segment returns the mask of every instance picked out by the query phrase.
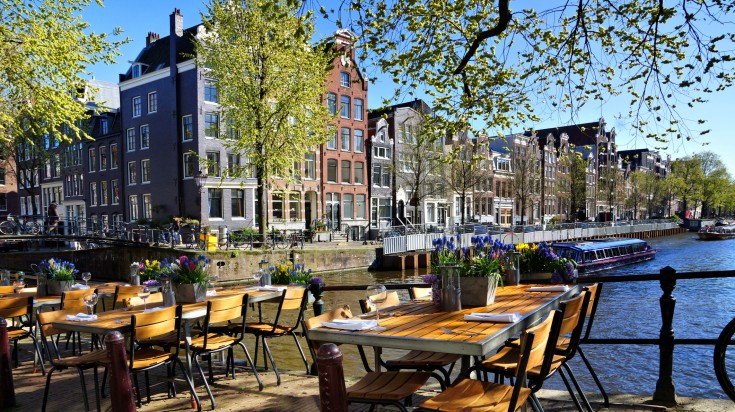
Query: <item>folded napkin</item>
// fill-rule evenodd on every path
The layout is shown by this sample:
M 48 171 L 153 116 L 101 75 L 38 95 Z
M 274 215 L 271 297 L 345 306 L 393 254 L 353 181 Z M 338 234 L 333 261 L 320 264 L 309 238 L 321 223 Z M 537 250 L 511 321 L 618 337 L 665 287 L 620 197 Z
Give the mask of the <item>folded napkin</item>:
M 348 319 L 336 319 L 330 322 L 323 322 L 322 325 L 323 326 L 335 329 L 350 330 L 365 330 L 373 328 L 377 326 L 378 324 L 377 320 Z
M 464 316 L 464 320 L 469 321 L 480 321 L 502 323 L 513 323 L 519 321 L 521 316 L 519 312 L 505 313 L 501 314 L 487 313 L 481 313 L 473 312 L 475 313 L 468 314 Z
M 249 291 L 258 290 L 259 288 L 259 286 L 249 286 L 251 287 L 246 287 L 241 290 Z
M 539 286 L 531 287 L 527 290 L 530 292 L 566 292 L 570 290 L 570 288 L 566 285 L 556 285 L 554 286 Z
M 213 297 L 213 296 L 217 296 L 217 294 L 216 290 L 207 290 L 206 292 L 206 296 Z
M 73 290 L 86 290 L 91 288 L 87 285 L 76 283 L 70 287 Z
M 258 290 L 261 291 L 282 291 L 287 289 L 287 287 L 285 286 L 261 286 L 263 287 L 258 287 Z
M 92 315 L 84 313 L 79 313 L 75 315 L 67 315 L 66 320 L 73 321 L 92 321 L 97 320 L 97 315 L 92 314 Z

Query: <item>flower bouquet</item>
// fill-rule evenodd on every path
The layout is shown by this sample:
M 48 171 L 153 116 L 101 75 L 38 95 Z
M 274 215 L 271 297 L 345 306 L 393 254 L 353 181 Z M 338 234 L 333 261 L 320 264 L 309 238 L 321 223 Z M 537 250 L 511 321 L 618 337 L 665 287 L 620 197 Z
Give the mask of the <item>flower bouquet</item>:
M 295 264 L 291 261 L 286 264 L 281 264 L 267 268 L 271 277 L 271 284 L 278 284 L 287 285 L 291 284 L 304 285 L 310 284 L 312 278 L 311 274 L 312 270 L 310 269 L 306 270 L 304 264 Z
M 204 300 L 206 295 L 206 289 L 209 278 L 207 268 L 209 261 L 205 256 L 201 255 L 196 258 L 190 258 L 186 256 L 182 256 L 172 261 L 170 265 L 173 274 L 171 278 L 176 298 L 176 302 L 185 303 L 199 302 Z
M 60 295 L 65 291 L 70 290 L 74 282 L 74 276 L 78 271 L 73 263 L 66 261 L 59 260 L 54 258 L 43 260 L 38 264 L 40 272 L 47 277 L 47 292 L 51 295 Z

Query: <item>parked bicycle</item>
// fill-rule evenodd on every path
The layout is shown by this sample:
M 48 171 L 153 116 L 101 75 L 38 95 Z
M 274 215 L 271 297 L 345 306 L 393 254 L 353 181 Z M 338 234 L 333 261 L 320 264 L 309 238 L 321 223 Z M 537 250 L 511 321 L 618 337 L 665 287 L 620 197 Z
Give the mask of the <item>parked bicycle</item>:
M 735 317 L 725 326 L 717 340 L 714 351 L 714 367 L 716 376 L 718 381 L 726 394 L 735 402 L 735 386 L 732 381 L 735 376 Z
M 28 217 L 23 217 L 23 221 L 19 221 L 15 216 L 8 214 L 6 221 L 0 222 L 0 233 L 7 235 L 14 234 L 30 234 L 37 235 L 41 230 L 41 225 L 33 221 L 28 221 Z

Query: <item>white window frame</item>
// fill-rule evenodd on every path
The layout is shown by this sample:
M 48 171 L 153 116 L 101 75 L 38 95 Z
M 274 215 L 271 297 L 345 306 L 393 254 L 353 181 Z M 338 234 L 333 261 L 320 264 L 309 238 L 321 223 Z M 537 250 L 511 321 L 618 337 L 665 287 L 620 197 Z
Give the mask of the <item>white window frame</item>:
M 157 111 L 158 102 L 157 97 L 157 91 L 153 91 L 148 93 L 148 112 L 149 114 L 158 112 Z
M 136 96 L 131 99 L 132 111 L 132 117 L 135 118 L 140 117 L 142 114 L 142 105 L 141 96 Z

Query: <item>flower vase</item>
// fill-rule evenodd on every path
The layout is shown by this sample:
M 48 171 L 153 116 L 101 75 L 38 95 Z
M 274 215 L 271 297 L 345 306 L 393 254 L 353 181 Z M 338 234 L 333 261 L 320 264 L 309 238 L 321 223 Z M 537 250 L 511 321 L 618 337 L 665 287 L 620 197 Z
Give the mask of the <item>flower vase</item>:
M 71 290 L 71 287 L 74 281 L 66 281 L 48 280 L 46 285 L 47 289 L 47 294 L 49 295 L 58 296 L 62 295 L 64 291 Z
M 440 276 L 442 285 L 441 294 L 441 310 L 447 312 L 461 310 L 461 292 L 459 276 L 460 270 L 459 266 L 439 266 L 438 269 Z
M 442 293 L 440 285 L 438 281 L 432 284 L 431 289 L 431 297 L 432 303 L 436 306 L 440 306 L 441 304 L 441 293 Z
M 206 296 L 206 286 L 199 284 L 180 284 L 172 286 L 175 294 L 175 301 L 178 303 L 192 303 L 201 302 L 205 300 Z

